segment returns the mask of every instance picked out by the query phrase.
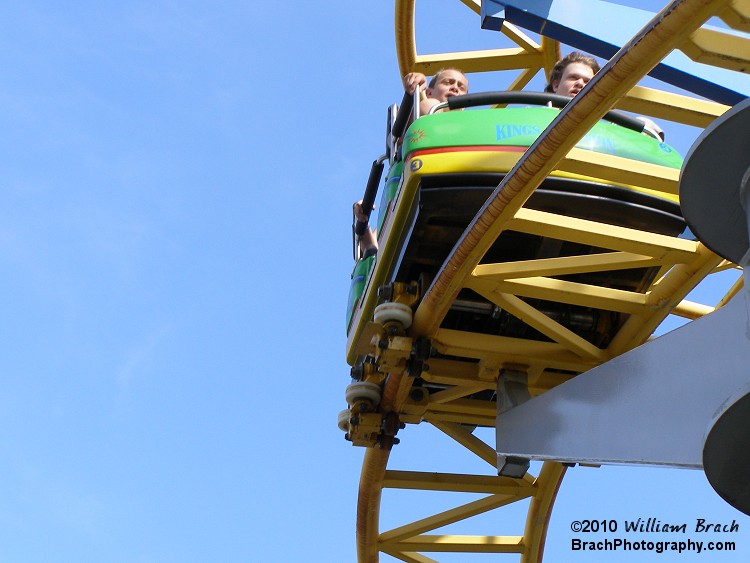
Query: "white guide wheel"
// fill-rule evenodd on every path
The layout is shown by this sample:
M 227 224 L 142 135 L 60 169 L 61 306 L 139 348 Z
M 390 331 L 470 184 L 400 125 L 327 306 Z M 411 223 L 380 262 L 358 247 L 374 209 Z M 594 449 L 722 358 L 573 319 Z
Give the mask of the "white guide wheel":
M 356 382 L 347 386 L 345 396 L 347 402 L 350 406 L 354 405 L 357 401 L 364 400 L 370 401 L 375 405 L 379 404 L 381 397 L 381 390 L 379 386 L 375 384 L 366 382 Z
M 346 409 L 339 412 L 338 417 L 338 427 L 341 431 L 345 432 L 349 432 L 349 420 L 351 416 L 351 412 L 347 409 Z
M 401 323 L 406 330 L 412 324 L 413 313 L 411 307 L 405 304 L 388 302 L 379 305 L 375 308 L 374 315 L 374 322 L 382 324 L 394 321 Z

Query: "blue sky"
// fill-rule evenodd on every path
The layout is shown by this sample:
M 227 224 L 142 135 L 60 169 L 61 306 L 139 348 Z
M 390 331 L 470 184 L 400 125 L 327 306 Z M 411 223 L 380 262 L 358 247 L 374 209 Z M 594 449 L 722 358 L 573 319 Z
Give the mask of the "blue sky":
M 354 526 L 356 494 L 363 451 L 346 444 L 335 424 L 349 378 L 344 356 L 344 312 L 351 268 L 350 207 L 363 191 L 370 163 L 384 151 L 385 108 L 402 97 L 393 43 L 393 6 L 386 2 L 291 3 L 172 1 L 81 2 L 66 4 L 32 1 L 0 5 L 0 148 L 0 253 L 2 390 L 0 404 L 0 562 L 342 562 L 355 560 Z M 739 520 L 738 553 L 722 555 L 721 561 L 745 561 L 750 550 L 750 521 L 717 498 L 699 472 L 613 468 L 574 469 L 564 481 L 550 528 L 546 561 L 570 560 L 571 519 L 656 517 L 665 520 Z M 406 430 L 392 458 L 396 465 L 426 458 L 471 470 L 432 429 L 419 427 Z M 478 29 L 478 18 L 459 3 L 442 0 L 431 14 L 434 32 L 420 35 L 426 50 L 453 50 L 441 28 Z M 645 556 L 638 561 L 713 561 L 712 556 Z M 576 555 L 580 561 L 633 561 L 613 556 Z M 499 533 L 520 533 L 499 522 Z

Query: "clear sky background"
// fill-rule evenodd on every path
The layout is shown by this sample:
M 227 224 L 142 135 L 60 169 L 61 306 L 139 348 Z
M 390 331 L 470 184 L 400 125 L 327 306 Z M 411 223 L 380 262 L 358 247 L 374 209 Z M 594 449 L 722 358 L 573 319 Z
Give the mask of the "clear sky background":
M 351 203 L 362 195 L 371 162 L 384 151 L 385 108 L 402 97 L 393 39 L 393 5 L 389 2 L 128 1 L 57 3 L 31 0 L 0 5 L 0 286 L 3 295 L 0 319 L 0 563 L 49 562 L 347 562 L 355 560 L 355 504 L 363 451 L 346 443 L 335 424 L 350 377 L 345 360 L 344 313 L 351 269 Z M 627 468 L 575 469 L 564 480 L 550 526 L 546 561 L 746 561 L 750 550 L 750 519 L 723 504 L 699 472 Z M 689 524 L 697 519 L 740 524 L 740 533 L 711 537 L 737 541 L 736 554 L 574 554 L 569 550 L 571 520 L 641 518 Z M 484 47 L 498 40 L 495 34 L 479 31 L 479 19 L 457 1 L 419 2 L 427 23 L 418 36 L 426 52 L 465 49 L 463 33 L 476 33 Z M 476 463 L 422 424 L 405 430 L 392 457 L 395 468 L 423 460 L 423 469 L 472 471 Z M 443 501 L 429 496 L 387 506 L 396 525 L 409 513 Z M 524 516 L 503 513 L 489 522 L 490 533 L 521 534 Z M 497 78 L 473 82 L 472 89 L 503 89 Z M 691 143 L 667 138 L 684 153 Z M 480 560 L 513 561 L 516 557 L 496 556 Z

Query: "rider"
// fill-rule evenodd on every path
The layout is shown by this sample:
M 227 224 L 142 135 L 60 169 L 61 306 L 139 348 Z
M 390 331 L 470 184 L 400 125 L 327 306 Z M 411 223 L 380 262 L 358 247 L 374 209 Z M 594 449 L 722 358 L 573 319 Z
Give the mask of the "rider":
M 413 94 L 417 88 L 422 89 L 425 96 L 420 103 L 420 115 L 427 114 L 432 107 L 447 100 L 453 96 L 468 94 L 468 80 L 462 71 L 455 68 L 443 68 L 436 73 L 427 85 L 425 74 L 417 72 L 408 73 L 403 79 L 404 88 L 409 94 Z M 368 227 L 359 240 L 360 255 L 366 257 L 377 250 L 377 238 L 373 230 Z M 354 202 L 353 209 L 354 216 L 358 222 L 367 222 L 368 218 L 362 207 L 362 200 Z
M 555 64 L 550 74 L 549 82 L 545 88 L 545 92 L 549 92 L 564 96 L 573 97 L 578 94 L 600 69 L 599 65 L 593 57 L 577 52 L 571 52 Z
M 593 57 L 585 55 L 579 52 L 572 52 L 556 63 L 551 72 L 549 82 L 544 91 L 571 97 L 576 96 L 601 68 Z M 644 122 L 644 134 L 651 136 L 663 142 L 665 137 L 661 127 L 648 117 L 639 116 L 636 118 Z
M 378 247 L 377 238 L 374 231 L 368 226 L 359 238 L 359 255 L 363 258 L 365 258 L 376 253 Z M 361 199 L 353 204 L 353 212 L 356 222 L 368 223 L 369 218 L 364 212 Z
M 439 70 L 427 84 L 425 75 L 417 72 L 408 73 L 403 79 L 404 88 L 409 94 L 413 94 L 417 88 L 423 90 L 424 96 L 420 103 L 420 115 L 426 115 L 432 107 L 440 103 L 447 101 L 449 97 L 468 94 L 468 80 L 463 72 L 455 68 L 444 68 Z

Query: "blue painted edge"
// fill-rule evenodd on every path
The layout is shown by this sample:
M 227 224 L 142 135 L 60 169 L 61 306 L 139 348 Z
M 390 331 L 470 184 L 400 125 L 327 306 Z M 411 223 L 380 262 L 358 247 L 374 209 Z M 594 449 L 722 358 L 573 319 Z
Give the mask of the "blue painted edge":
M 562 23 L 550 19 L 550 15 L 558 12 L 552 9 L 553 0 L 545 0 L 534 2 L 519 0 L 481 0 L 481 28 L 499 31 L 504 20 L 523 28 L 550 38 L 603 59 L 610 59 L 621 47 L 601 37 L 597 37 L 577 30 Z M 651 70 L 647 75 L 671 85 L 722 104 L 735 105 L 748 97 L 746 95 L 662 62 Z M 636 10 L 623 6 L 617 5 L 617 9 Z
M 505 11 L 503 7 L 496 2 L 488 2 L 482 1 L 480 10 L 481 28 L 487 30 L 500 32 L 505 18 Z

